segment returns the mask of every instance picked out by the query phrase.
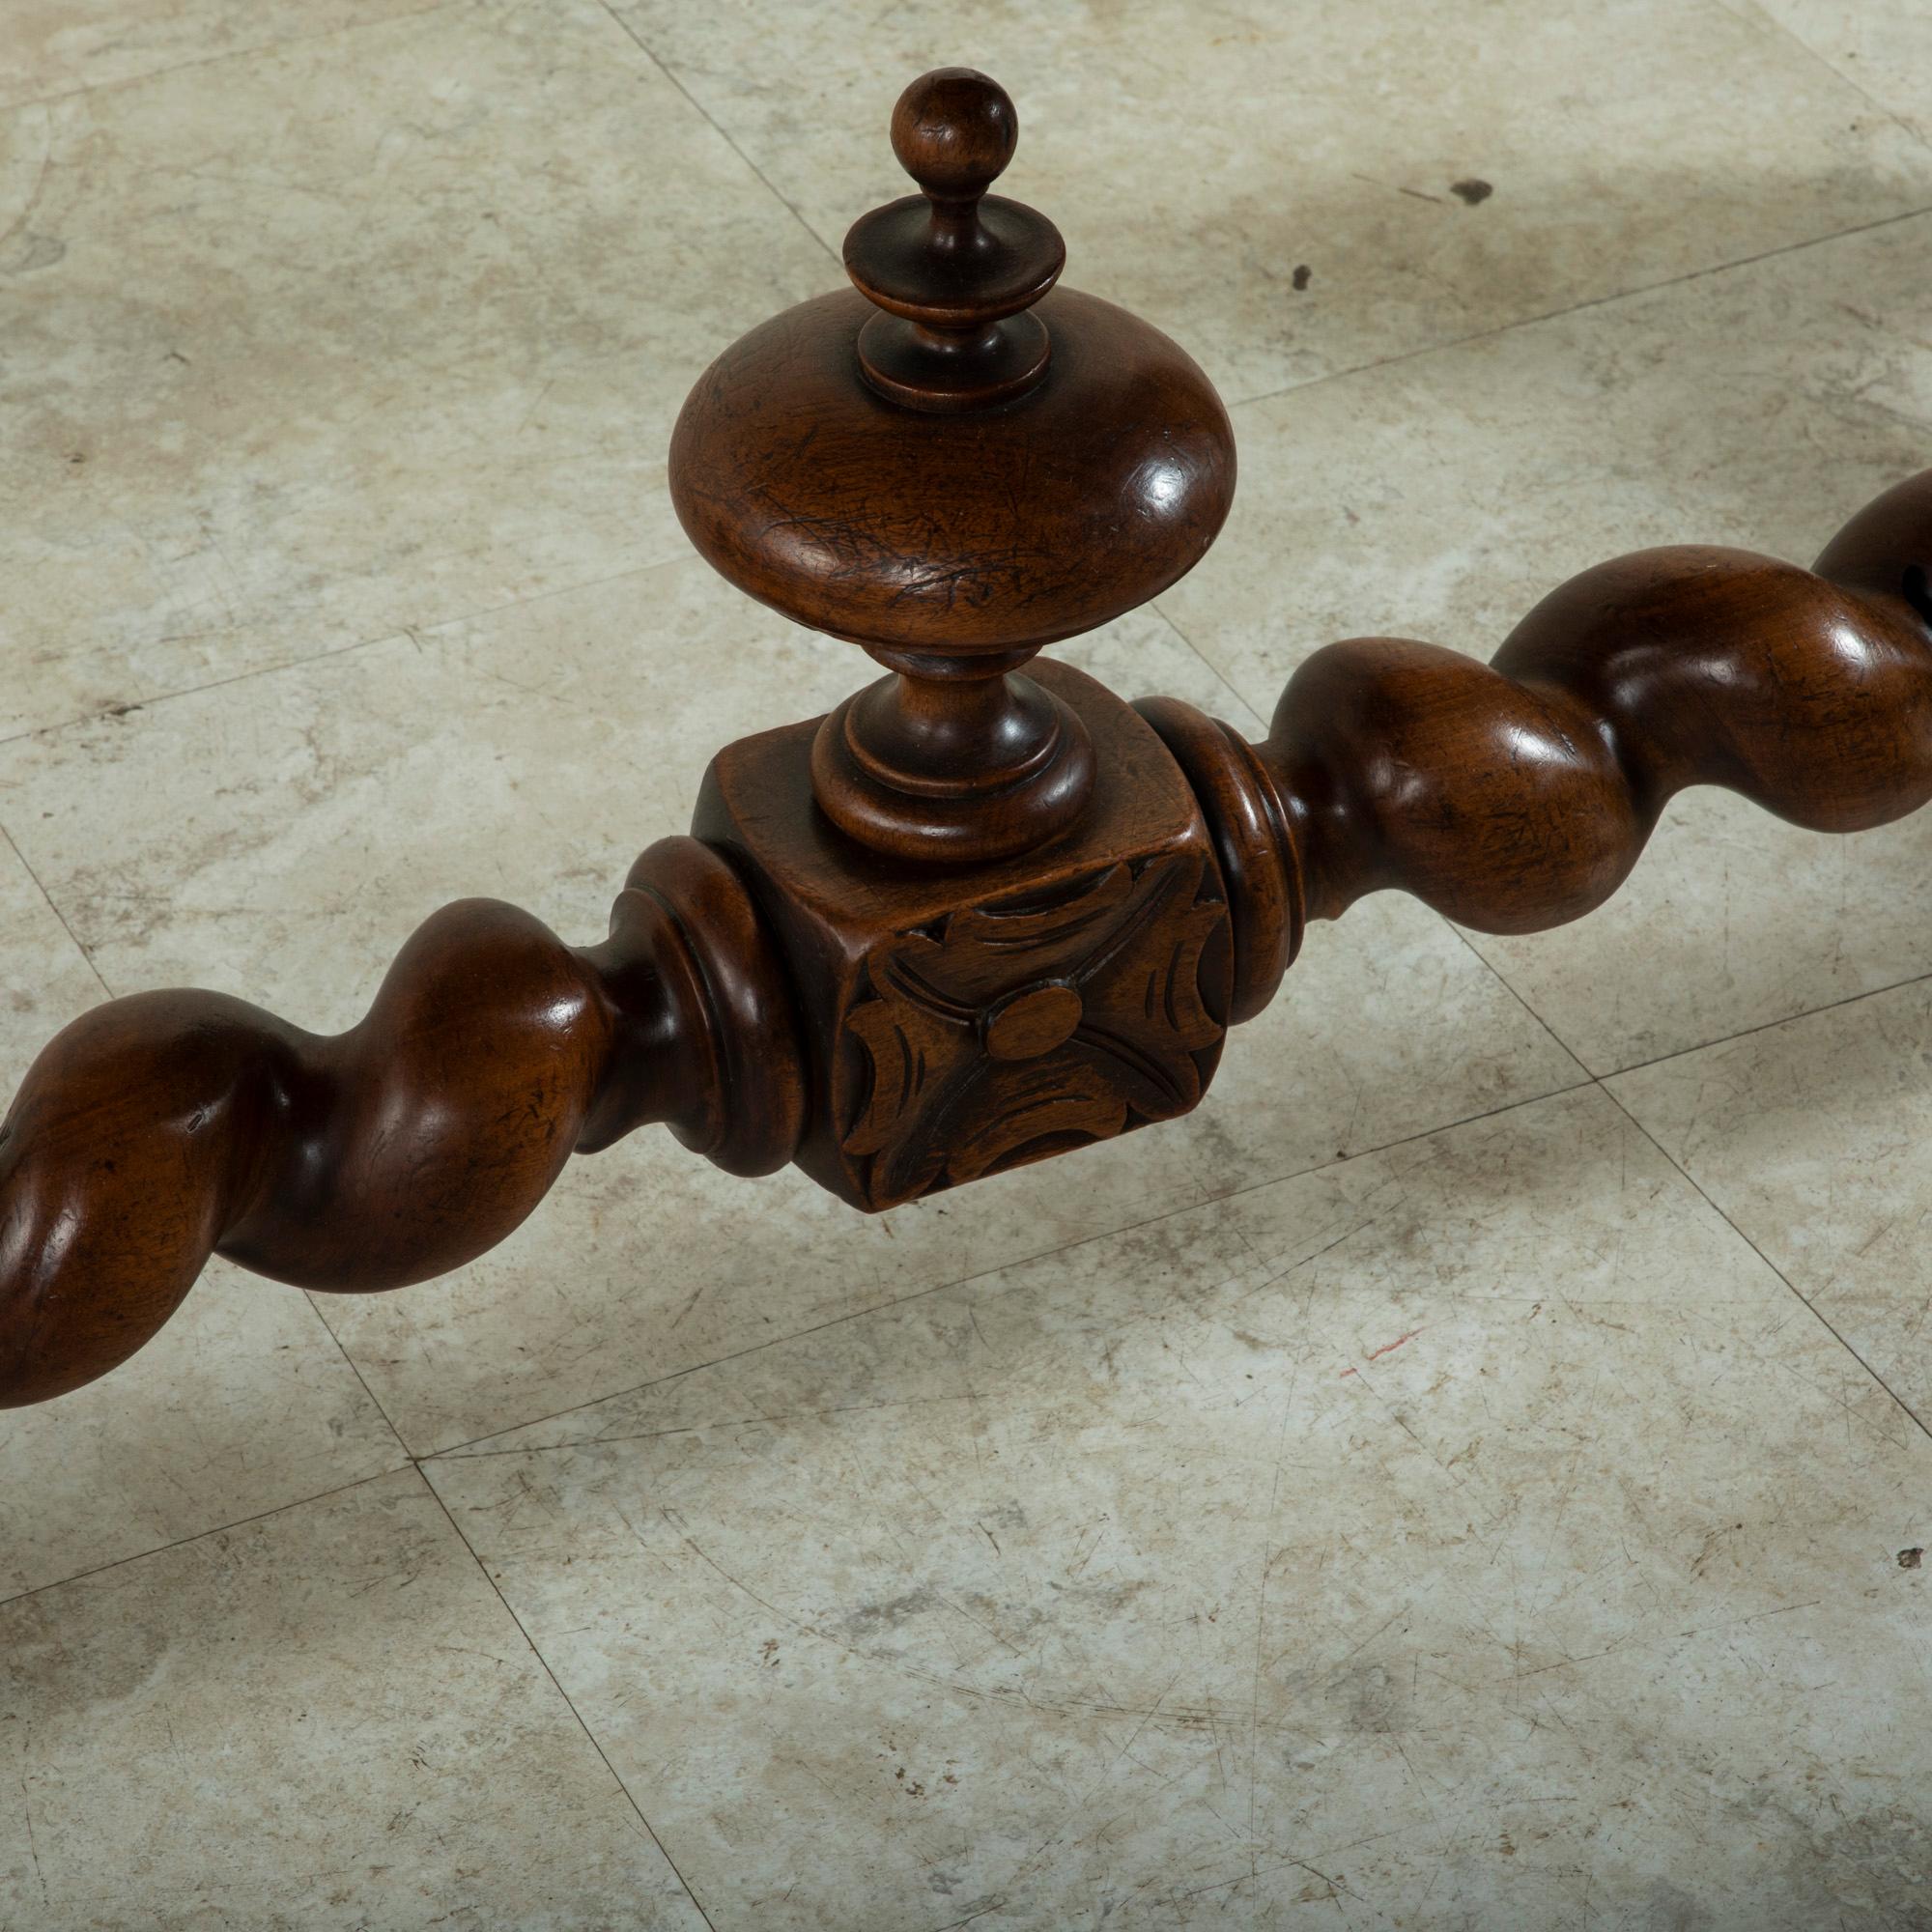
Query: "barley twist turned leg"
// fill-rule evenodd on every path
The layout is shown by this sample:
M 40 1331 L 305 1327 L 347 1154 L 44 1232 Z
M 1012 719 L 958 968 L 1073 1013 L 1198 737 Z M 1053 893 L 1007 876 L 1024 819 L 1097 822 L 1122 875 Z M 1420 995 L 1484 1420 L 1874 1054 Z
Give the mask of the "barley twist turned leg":
M 1549 594 L 1519 624 L 1489 666 L 1442 646 L 1404 639 L 1360 638 L 1314 652 L 1291 677 L 1261 745 L 1174 698 L 1151 698 L 1138 705 L 1187 773 L 1213 832 L 1236 925 L 1235 1020 L 1260 1012 L 1294 956 L 1306 921 L 1337 918 L 1366 893 L 1398 888 L 1479 931 L 1528 933 L 1577 919 L 1606 900 L 1632 870 L 1667 800 L 1691 784 L 1719 784 L 1809 830 L 1856 832 L 1910 813 L 1932 795 L 1932 470 L 1877 498 L 1832 541 L 1813 572 L 1741 551 L 1679 546 L 1638 553 L 1585 571 Z
M 591 948 L 568 948 L 532 916 L 496 900 L 461 900 L 433 915 L 404 946 L 362 1022 L 336 1037 L 314 1036 L 236 999 L 202 991 L 154 992 L 109 1002 L 75 1020 L 38 1057 L 0 1130 L 0 1407 L 44 1400 L 100 1376 L 146 1343 L 179 1305 L 213 1252 L 296 1285 L 354 1293 L 392 1289 L 456 1268 L 504 1238 L 538 1204 L 574 1150 L 597 1150 L 646 1122 L 666 1122 L 687 1143 L 736 1174 L 767 1173 L 791 1157 L 804 1107 L 788 994 L 742 887 L 723 861 L 694 838 L 668 838 L 642 854 L 612 909 L 610 938 Z

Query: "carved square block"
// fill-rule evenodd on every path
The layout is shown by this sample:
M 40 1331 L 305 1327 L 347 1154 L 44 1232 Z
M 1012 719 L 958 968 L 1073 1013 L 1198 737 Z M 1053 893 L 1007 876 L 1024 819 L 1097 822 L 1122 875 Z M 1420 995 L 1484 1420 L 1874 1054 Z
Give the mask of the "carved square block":
M 812 1094 L 798 1164 L 839 1196 L 869 1211 L 1190 1111 L 1211 1080 L 1225 1034 L 1231 973 L 1228 914 L 1207 830 L 1187 784 L 1151 727 L 1101 685 L 1069 668 L 1040 660 L 1031 671 L 1080 714 L 1093 738 L 1099 776 L 1089 810 L 1071 831 L 1034 853 L 981 867 L 901 866 L 853 844 L 813 804 L 809 757 L 817 720 L 743 740 L 718 755 L 707 774 L 692 830 L 733 860 L 774 930 L 798 998 Z

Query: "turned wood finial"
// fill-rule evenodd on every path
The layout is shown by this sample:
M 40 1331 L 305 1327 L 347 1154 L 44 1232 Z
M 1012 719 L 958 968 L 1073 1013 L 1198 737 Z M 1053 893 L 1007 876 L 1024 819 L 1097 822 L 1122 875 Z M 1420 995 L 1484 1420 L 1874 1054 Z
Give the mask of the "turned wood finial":
M 854 286 L 796 306 L 740 339 L 693 388 L 672 439 L 672 497 L 696 548 L 733 582 L 792 619 L 859 644 L 890 673 L 832 712 L 725 746 L 709 764 L 689 837 L 659 840 L 634 866 L 601 944 L 572 948 L 515 908 L 478 899 L 444 908 L 407 944 L 360 1024 L 324 1038 L 225 996 L 186 990 L 115 999 L 76 1019 L 36 1060 L 0 1128 L 0 1408 L 73 1389 L 132 1352 L 166 1320 L 213 1251 L 263 1273 L 334 1293 L 390 1289 L 456 1266 L 506 1236 L 533 1208 L 573 1148 L 588 1152 L 651 1121 L 737 1175 L 795 1163 L 843 1199 L 872 1211 L 1189 1112 L 1212 1078 L 1227 1032 L 1272 998 L 1309 923 L 1395 888 L 1479 930 L 1521 933 L 1581 916 L 1623 881 L 1669 798 L 1690 784 L 1726 785 L 1800 825 L 1839 832 L 1879 824 L 1932 800 L 1932 469 L 1878 498 L 1840 531 L 1811 572 L 1738 551 L 1674 546 L 1600 565 L 1545 597 L 1488 664 L 1410 639 L 1360 638 L 1315 651 L 1293 675 L 1261 744 L 1170 697 L 1131 706 L 1073 667 L 1029 660 L 1156 595 L 1203 555 L 1230 507 L 1235 464 L 1228 419 L 1201 371 L 1165 336 L 1106 302 L 1056 286 L 1063 249 L 1051 223 L 986 191 L 1015 149 L 1012 102 L 984 75 L 949 68 L 914 83 L 895 113 L 894 145 L 923 191 L 861 219 L 846 243 Z
M 1065 243 L 1051 221 L 1025 205 L 985 193 L 1015 153 L 1018 120 L 1010 99 L 998 83 L 969 68 L 946 68 L 923 75 L 900 95 L 890 124 L 895 155 L 923 190 L 861 216 L 844 240 L 844 263 L 855 286 L 881 310 L 861 329 L 857 350 L 865 378 L 884 396 L 916 409 L 951 412 L 981 408 L 1021 394 L 1044 377 L 1051 349 L 1046 327 L 1031 309 L 1057 280 L 1065 262 Z
M 730 582 L 797 621 L 859 644 L 892 672 L 831 713 L 818 735 L 811 768 L 816 808 L 859 845 L 913 863 L 989 863 L 1034 849 L 1079 824 L 1095 791 L 1094 753 L 1084 722 L 1021 669 L 1042 646 L 1101 625 L 1166 588 L 1203 556 L 1226 516 L 1236 479 L 1232 429 L 1201 369 L 1163 334 L 1108 303 L 1056 286 L 1065 250 L 1055 225 L 1028 206 L 986 192 L 1014 154 L 1018 118 L 1004 88 L 968 68 L 926 73 L 901 95 L 891 123 L 895 152 L 923 190 L 863 215 L 847 236 L 843 257 L 855 287 L 796 306 L 740 339 L 693 388 L 672 440 L 672 496 L 693 543 Z

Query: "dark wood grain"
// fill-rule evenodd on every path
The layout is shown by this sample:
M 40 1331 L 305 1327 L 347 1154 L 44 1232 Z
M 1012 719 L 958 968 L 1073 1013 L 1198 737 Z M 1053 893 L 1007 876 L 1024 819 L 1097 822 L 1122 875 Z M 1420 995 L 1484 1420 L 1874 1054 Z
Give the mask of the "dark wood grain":
M 1825 832 L 1854 832 L 1907 814 L 1932 796 L 1932 471 L 1879 497 L 1827 547 L 1814 572 L 1742 551 L 1686 546 L 1646 551 L 1587 570 L 1550 593 L 1517 626 L 1490 665 L 1436 645 L 1401 639 L 1358 639 L 1318 650 L 1291 677 L 1261 746 L 1170 699 L 1141 705 L 1189 775 L 1214 832 L 1235 911 L 1237 1019 L 1261 1010 L 1290 961 L 1303 922 L 1337 918 L 1366 893 L 1402 889 L 1475 930 L 1519 934 L 1561 924 L 1599 907 L 1628 876 L 1668 799 L 1691 784 L 1723 785 L 1793 823 Z
M 1045 378 L 1053 340 L 1040 316 L 1026 313 L 1052 286 L 1065 264 L 1065 243 L 1050 220 L 1025 205 L 985 194 L 1012 157 L 1019 128 L 1012 100 L 996 82 L 971 69 L 950 68 L 925 74 L 906 88 L 892 113 L 891 137 L 895 156 L 923 191 L 864 215 L 845 237 L 844 263 L 854 284 L 879 311 L 867 319 L 855 343 L 859 366 L 869 386 L 895 403 L 935 413 L 975 411 L 1023 394 Z
M 363 1021 L 340 1036 L 317 1037 L 236 999 L 197 990 L 150 993 L 105 1003 L 62 1031 L 33 1065 L 0 1131 L 0 1407 L 47 1399 L 101 1375 L 151 1339 L 215 1252 L 276 1279 L 338 1293 L 383 1291 L 449 1271 L 502 1240 L 539 1203 L 574 1148 L 595 1149 L 648 1122 L 668 1122 L 681 1138 L 736 1173 L 766 1172 L 789 1160 L 803 1123 L 804 1093 L 788 992 L 736 875 L 697 840 L 675 838 L 643 854 L 613 909 L 611 939 L 595 949 L 569 949 L 531 916 L 494 900 L 464 900 L 434 915 L 403 948 Z
M 831 715 L 814 756 L 814 797 L 849 838 L 875 851 L 926 863 L 987 863 L 1041 845 L 1076 825 L 1093 797 L 1093 751 L 1079 718 L 1018 673 L 1041 646 L 1106 622 L 1170 585 L 1203 556 L 1225 520 L 1235 486 L 1234 440 L 1224 409 L 1198 366 L 1165 335 L 1111 304 L 1054 285 L 1065 252 L 1056 230 L 1032 209 L 983 194 L 1011 153 L 1018 126 L 1009 97 L 985 76 L 954 68 L 924 76 L 902 95 L 893 120 L 894 147 L 924 191 L 860 218 L 844 249 L 855 289 L 800 304 L 750 332 L 719 358 L 691 393 L 674 432 L 669 469 L 673 500 L 692 542 L 734 584 L 799 622 L 861 644 L 893 674 Z
M 1014 152 L 1013 103 L 982 74 L 943 69 L 901 97 L 892 137 L 923 192 L 861 220 L 847 245 L 856 291 L 795 307 L 729 349 L 694 390 L 672 440 L 672 494 L 696 547 L 750 595 L 867 649 L 889 672 L 827 715 L 728 746 L 711 761 L 690 838 L 662 839 L 637 862 L 599 946 L 572 948 L 514 907 L 476 899 L 443 909 L 409 941 L 357 1027 L 327 1038 L 212 992 L 161 992 L 107 1003 L 63 1031 L 32 1065 L 0 1130 L 0 1406 L 58 1396 L 123 1361 L 166 1321 L 213 1252 L 282 1280 L 343 1293 L 389 1289 L 456 1267 L 506 1236 L 532 1210 L 566 1160 L 654 1121 L 737 1175 L 797 1164 L 857 1208 L 878 1209 L 1187 1112 L 1207 1091 L 1230 1026 L 1267 1005 L 1314 922 L 1393 888 L 1480 930 L 1521 933 L 1586 914 L 1625 879 L 1668 799 L 1690 784 L 1726 785 L 1802 826 L 1853 832 L 1932 798 L 1932 470 L 1884 496 L 1849 524 L 1810 571 L 1734 550 L 1655 549 L 1589 570 L 1547 596 L 1486 665 L 1425 641 L 1363 638 L 1318 650 L 1292 677 L 1262 744 L 1173 698 L 1127 706 L 1091 678 L 1034 654 L 1143 602 L 1201 557 L 1229 509 L 1235 463 L 1227 417 L 1200 371 L 1167 339 L 1106 303 L 1054 286 L 1062 252 L 1051 223 L 984 192 Z
M 1096 772 L 1092 806 L 1075 830 L 1046 848 L 965 869 L 885 860 L 844 837 L 812 807 L 813 721 L 742 741 L 719 753 L 706 776 L 693 829 L 733 861 L 781 947 L 796 984 L 813 1106 L 797 1163 L 831 1190 L 869 1211 L 1188 1111 L 1211 1080 L 1226 1027 L 1229 970 L 1226 904 L 1208 832 L 1181 775 L 1143 719 L 1094 680 L 1064 665 L 1041 662 L 1039 679 L 1092 735 Z

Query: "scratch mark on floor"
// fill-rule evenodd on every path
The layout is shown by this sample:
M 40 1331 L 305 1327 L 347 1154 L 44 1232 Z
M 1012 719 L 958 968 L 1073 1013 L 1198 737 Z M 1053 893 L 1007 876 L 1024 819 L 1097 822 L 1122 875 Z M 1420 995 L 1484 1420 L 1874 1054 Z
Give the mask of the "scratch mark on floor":
M 1419 1328 L 1407 1332 L 1389 1344 L 1371 1351 L 1366 1359 L 1372 1361 L 1397 1350 L 1408 1341 L 1416 1338 L 1423 1330 Z

